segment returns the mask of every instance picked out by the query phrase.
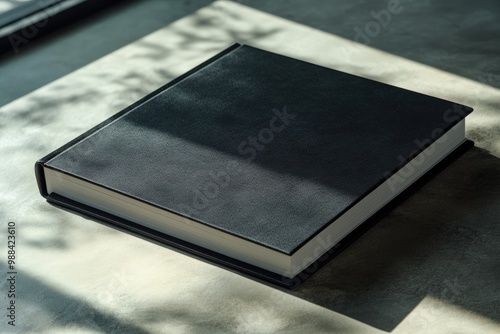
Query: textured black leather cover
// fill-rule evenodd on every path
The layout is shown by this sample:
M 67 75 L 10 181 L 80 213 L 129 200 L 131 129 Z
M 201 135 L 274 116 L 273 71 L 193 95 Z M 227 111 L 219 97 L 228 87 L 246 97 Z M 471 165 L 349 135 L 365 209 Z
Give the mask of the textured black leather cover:
M 291 254 L 391 175 L 471 112 L 471 108 L 257 49 L 249 46 L 234 45 L 217 56 L 149 95 L 108 120 L 37 162 L 36 169 L 41 194 L 47 196 L 44 184 L 42 166 L 52 168 L 102 186 L 286 254 Z

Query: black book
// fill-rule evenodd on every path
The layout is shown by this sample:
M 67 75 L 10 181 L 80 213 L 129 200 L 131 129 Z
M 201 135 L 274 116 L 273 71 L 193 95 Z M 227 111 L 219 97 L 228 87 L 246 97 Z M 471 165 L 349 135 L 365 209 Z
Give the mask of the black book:
M 258 49 L 250 46 L 236 44 L 145 97 L 37 162 L 35 169 L 40 192 L 48 201 L 97 218 L 244 274 L 287 287 L 294 287 L 323 264 L 385 213 L 399 200 L 432 173 L 464 150 L 472 142 L 465 140 L 464 119 L 472 110 L 468 107 Z

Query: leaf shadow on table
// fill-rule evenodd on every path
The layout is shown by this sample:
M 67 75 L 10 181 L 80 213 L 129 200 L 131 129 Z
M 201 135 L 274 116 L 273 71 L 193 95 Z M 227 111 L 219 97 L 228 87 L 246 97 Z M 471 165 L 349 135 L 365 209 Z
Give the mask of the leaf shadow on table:
M 16 282 L 19 293 L 17 299 L 18 318 L 16 328 L 25 333 L 57 332 L 64 333 L 69 333 L 73 331 L 81 331 L 82 329 L 94 332 L 113 333 L 149 334 L 150 332 L 119 316 L 110 311 L 106 311 L 82 299 L 66 293 L 57 288 L 46 283 L 51 278 L 46 276 L 33 276 L 28 272 L 22 269 L 17 269 Z M 47 275 L 58 275 L 53 272 Z M 22 291 L 30 291 L 30 293 L 22 293 Z M 33 321 L 25 321 L 29 318 Z

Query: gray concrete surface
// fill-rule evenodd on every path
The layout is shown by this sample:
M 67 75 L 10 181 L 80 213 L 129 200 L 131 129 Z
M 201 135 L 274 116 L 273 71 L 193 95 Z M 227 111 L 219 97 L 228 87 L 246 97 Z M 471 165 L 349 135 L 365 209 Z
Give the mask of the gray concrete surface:
M 0 231 L 0 252 L 6 248 L 5 222 L 16 221 L 19 233 L 19 325 L 13 333 L 375 333 L 500 333 L 500 128 L 499 51 L 499 6 L 491 1 L 440 1 L 402 2 L 403 10 L 367 44 L 352 42 L 355 27 L 363 27 L 372 20 L 369 12 L 386 9 L 385 1 L 309 1 L 245 1 L 252 9 L 228 1 L 218 2 L 195 13 L 178 11 L 182 20 L 165 22 L 163 29 L 110 53 L 146 33 L 146 28 L 129 40 L 124 36 L 134 30 L 125 23 L 133 21 L 135 8 L 160 25 L 168 6 L 160 1 L 144 1 L 140 7 L 129 7 L 116 17 L 103 15 L 33 45 L 16 56 L 2 59 L 0 96 L 6 105 L 0 108 L 0 153 L 5 161 L 1 170 Z M 38 195 L 33 174 L 34 161 L 169 80 L 236 40 L 341 70 L 473 106 L 476 111 L 467 119 L 467 136 L 477 144 L 294 292 L 278 290 L 114 229 L 79 215 L 49 205 Z M 116 36 L 116 44 L 104 42 L 98 28 L 113 23 L 116 28 L 110 36 Z M 80 41 L 104 50 L 73 51 Z M 167 2 L 174 8 L 193 8 L 196 4 L 185 2 Z M 6 260 L 0 259 L 3 274 Z M 10 329 L 1 321 L 0 329 Z M 0 306 L 7 302 L 3 293 Z

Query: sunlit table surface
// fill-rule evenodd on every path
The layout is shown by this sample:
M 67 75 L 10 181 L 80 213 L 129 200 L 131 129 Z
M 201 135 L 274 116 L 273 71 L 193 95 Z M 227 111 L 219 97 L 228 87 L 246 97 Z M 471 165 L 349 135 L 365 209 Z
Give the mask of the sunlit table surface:
M 0 109 L 0 155 L 2 159 L 0 191 L 0 262 L 1 266 L 0 332 L 61 334 L 74 333 L 383 333 L 500 333 L 500 117 L 498 113 L 500 92 L 493 84 L 481 83 L 369 47 L 360 39 L 358 43 L 227 1 L 216 2 L 23 97 Z M 288 291 L 269 286 L 116 229 L 89 218 L 50 205 L 38 194 L 33 167 L 35 161 L 160 86 L 234 43 L 239 42 L 420 92 L 472 106 L 476 110 L 467 119 L 467 137 L 475 141 L 475 146 L 433 179 L 296 290 Z M 7 325 L 7 224 L 15 221 L 17 234 L 16 327 Z

